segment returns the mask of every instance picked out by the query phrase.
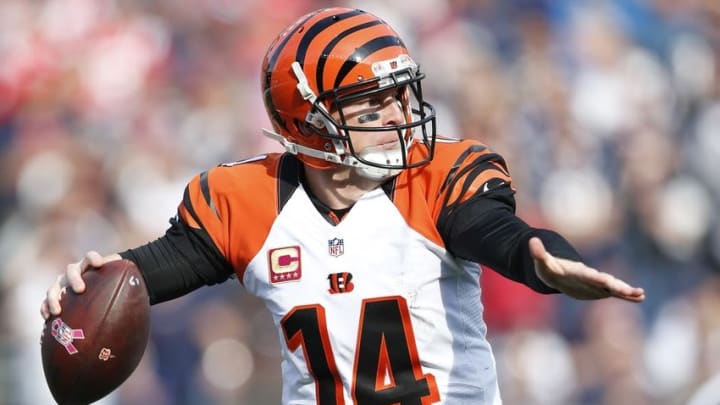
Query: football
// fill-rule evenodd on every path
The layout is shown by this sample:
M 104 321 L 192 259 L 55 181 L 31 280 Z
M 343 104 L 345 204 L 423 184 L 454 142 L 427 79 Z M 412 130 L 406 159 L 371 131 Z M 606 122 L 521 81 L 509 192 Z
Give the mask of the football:
M 61 298 L 62 313 L 58 316 L 52 316 L 46 321 L 41 338 L 41 355 L 45 377 L 52 395 L 59 404 L 86 404 L 96 401 L 112 392 L 126 380 L 138 365 L 144 353 L 148 341 L 150 317 L 149 299 L 142 275 L 134 263 L 126 259 L 106 263 L 102 267 L 88 270 L 82 274 L 87 287 L 83 293 L 77 295 L 68 287 Z

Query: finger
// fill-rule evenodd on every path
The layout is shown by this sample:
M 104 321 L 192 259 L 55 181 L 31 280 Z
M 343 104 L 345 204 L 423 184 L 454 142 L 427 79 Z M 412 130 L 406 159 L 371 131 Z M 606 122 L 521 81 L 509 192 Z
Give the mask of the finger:
M 635 287 L 633 287 L 624 281 L 609 275 L 610 279 L 607 284 L 607 288 L 611 295 L 615 297 L 634 302 L 640 302 L 644 300 L 645 296 L 644 289 Z
M 644 301 L 645 297 L 645 291 L 641 288 L 636 288 L 630 287 L 629 289 L 625 289 L 611 293 L 612 296 L 625 300 L 633 302 L 640 302 Z
M 62 289 L 66 286 L 65 275 L 61 273 L 57 278 L 55 282 L 50 287 L 47 291 L 46 295 L 46 299 L 43 305 L 46 305 L 50 315 L 59 315 L 61 311 L 60 301 L 62 294 Z M 42 306 L 41 309 L 42 312 Z
M 532 237 L 529 241 L 529 249 L 532 257 L 536 260 L 542 261 L 546 260 L 550 257 L 552 257 L 549 252 L 545 249 L 543 242 L 537 237 Z
M 50 317 L 50 311 L 47 303 L 47 299 L 44 299 L 41 305 L 40 312 L 42 317 L 46 320 Z
M 88 266 L 89 267 L 101 267 L 106 261 L 104 257 L 97 252 L 95 251 L 90 251 L 86 253 L 84 260 Z
M 70 286 L 74 292 L 79 293 L 84 292 L 85 288 L 85 284 L 82 278 L 82 274 L 88 266 L 85 259 L 84 259 L 77 263 L 70 264 L 67 266 L 65 274 L 66 278 L 66 285 Z
M 80 293 L 84 292 L 85 288 L 85 284 L 81 274 L 91 268 L 97 268 L 102 266 L 106 260 L 96 251 L 88 251 L 80 262 L 68 265 L 66 272 L 69 284 L 70 284 L 75 292 Z
M 612 294 L 613 297 L 621 299 L 627 301 L 637 303 L 643 302 L 645 298 L 644 292 L 639 294 L 632 294 L 628 295 L 622 294 Z
M 645 296 L 642 288 L 633 287 L 624 281 L 608 273 L 600 272 L 594 269 L 588 268 L 585 272 L 586 279 L 601 287 L 606 292 L 606 296 L 610 296 L 634 302 L 640 302 L 644 300 Z
M 565 268 L 566 266 L 558 259 L 545 249 L 543 242 L 538 237 L 532 237 L 529 241 L 529 249 L 532 256 L 536 263 L 536 268 L 542 272 L 547 277 L 554 277 L 562 275 L 566 273 Z M 543 280 L 547 282 L 548 280 Z

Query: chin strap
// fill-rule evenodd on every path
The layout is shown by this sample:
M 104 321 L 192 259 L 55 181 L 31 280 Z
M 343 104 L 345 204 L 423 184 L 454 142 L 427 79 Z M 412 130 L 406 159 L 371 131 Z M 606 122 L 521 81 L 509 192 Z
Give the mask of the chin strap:
M 337 164 L 354 168 L 360 176 L 373 180 L 384 180 L 394 176 L 400 173 L 402 169 L 383 168 L 369 165 L 361 162 L 353 156 L 348 155 L 342 160 L 339 155 L 334 153 L 324 152 L 291 142 L 281 135 L 268 129 L 261 129 L 265 136 L 278 142 L 284 147 L 286 151 L 294 155 L 301 154 Z M 402 152 L 398 150 L 390 151 L 375 150 L 375 148 L 370 148 L 362 153 L 364 159 L 387 165 L 388 162 L 401 164 L 402 160 Z
M 265 136 L 278 142 L 290 153 L 294 155 L 301 154 L 338 164 L 346 164 L 343 159 L 342 160 L 338 154 L 328 152 L 324 152 L 298 144 L 290 141 L 278 133 L 263 128 L 262 131 Z

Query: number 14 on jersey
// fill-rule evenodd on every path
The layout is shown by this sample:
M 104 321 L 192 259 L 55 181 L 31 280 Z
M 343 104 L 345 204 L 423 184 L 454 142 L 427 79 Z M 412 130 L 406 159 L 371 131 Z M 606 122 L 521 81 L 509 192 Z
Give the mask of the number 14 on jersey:
M 431 373 L 423 374 L 421 367 L 406 301 L 399 296 L 363 299 L 353 368 L 352 397 L 357 405 L 378 405 L 382 404 L 423 405 L 439 402 L 440 398 L 435 379 Z M 317 403 L 321 405 L 344 405 L 342 382 L 337 369 L 329 338 L 324 309 L 320 304 L 294 307 L 281 321 L 288 347 L 293 352 L 302 346 L 309 372 L 315 380 Z

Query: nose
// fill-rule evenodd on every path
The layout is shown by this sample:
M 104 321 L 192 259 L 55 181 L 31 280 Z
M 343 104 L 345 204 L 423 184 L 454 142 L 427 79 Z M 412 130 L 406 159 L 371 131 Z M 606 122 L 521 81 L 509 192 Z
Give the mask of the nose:
M 383 113 L 383 126 L 400 125 L 405 124 L 405 119 L 404 115 L 401 101 L 394 97 L 390 97 L 386 100 L 385 107 Z

